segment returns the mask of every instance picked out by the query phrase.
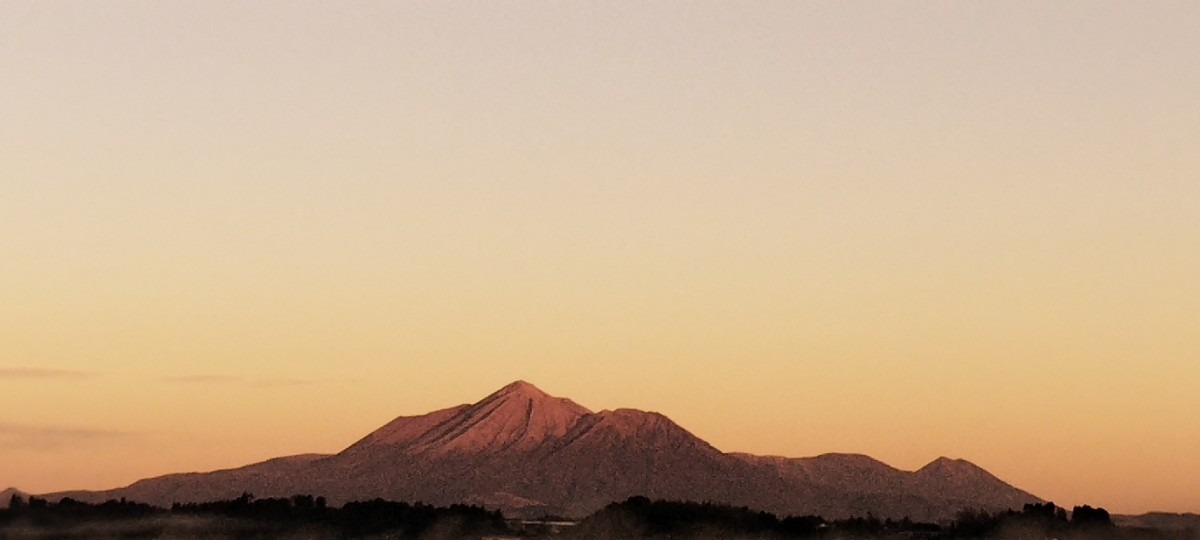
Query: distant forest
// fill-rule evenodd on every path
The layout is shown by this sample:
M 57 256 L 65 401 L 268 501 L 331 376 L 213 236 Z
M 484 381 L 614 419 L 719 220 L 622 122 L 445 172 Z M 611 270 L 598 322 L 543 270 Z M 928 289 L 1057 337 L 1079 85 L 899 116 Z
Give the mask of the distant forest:
M 469 505 L 438 507 L 377 499 L 330 507 L 322 496 L 299 495 L 288 498 L 256 498 L 247 492 L 236 499 L 190 504 L 176 504 L 168 509 L 119 499 L 93 505 L 68 498 L 55 502 L 13 495 L 8 509 L 0 509 L 0 540 L 99 538 L 271 538 L 317 539 L 366 538 L 409 538 L 434 540 L 502 538 L 622 539 L 641 538 L 668 539 L 829 539 L 959 540 L 982 539 L 1023 540 L 1200 540 L 1196 532 L 1117 527 L 1105 509 L 1079 505 L 1070 512 L 1051 503 L 1025 505 L 1023 509 L 996 513 L 974 510 L 962 510 L 952 522 L 925 523 L 868 516 L 829 521 L 818 516 L 790 516 L 781 518 L 770 513 L 711 503 L 654 501 L 642 496 L 611 504 L 579 522 L 548 516 L 540 520 L 507 520 L 500 512 Z

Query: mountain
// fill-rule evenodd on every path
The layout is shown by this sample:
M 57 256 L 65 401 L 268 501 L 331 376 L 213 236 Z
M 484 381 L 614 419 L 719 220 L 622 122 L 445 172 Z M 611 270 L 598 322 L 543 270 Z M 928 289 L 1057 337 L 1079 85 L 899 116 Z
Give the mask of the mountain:
M 142 480 L 123 488 L 98 492 L 70 492 L 47 495 L 52 499 L 67 496 L 94 502 L 119 497 L 161 505 L 236 497 L 246 490 L 260 497 L 308 493 L 324 495 L 333 503 L 378 497 L 441 504 L 465 502 L 499 508 L 512 515 L 587 515 L 609 503 L 637 495 L 666 499 L 712 501 L 757 508 L 781 514 L 816 514 L 831 518 L 864 515 L 925 520 L 949 518 L 964 506 L 998 511 L 1041 500 L 1010 485 L 967 461 L 941 458 L 914 472 L 903 471 L 864 455 L 828 454 L 804 459 L 722 452 L 661 414 L 631 409 L 592 411 L 568 399 L 551 396 L 525 381 L 517 381 L 478 401 L 420 415 L 398 417 L 335 455 L 310 454 L 279 458 L 239 468 L 205 473 L 174 474 Z
M 1151 512 L 1139 515 L 1116 515 L 1112 516 L 1115 523 L 1121 527 L 1153 529 L 1161 531 L 1200 531 L 1200 514 L 1190 513 Z
M 973 501 L 981 499 L 987 500 L 998 507 L 1020 508 L 1026 503 L 1031 502 L 1027 494 L 998 479 L 982 468 L 965 460 L 941 457 L 914 472 L 913 478 L 917 485 L 918 490 L 927 492 L 936 490 L 943 498 L 954 506 L 963 507 L 970 506 Z

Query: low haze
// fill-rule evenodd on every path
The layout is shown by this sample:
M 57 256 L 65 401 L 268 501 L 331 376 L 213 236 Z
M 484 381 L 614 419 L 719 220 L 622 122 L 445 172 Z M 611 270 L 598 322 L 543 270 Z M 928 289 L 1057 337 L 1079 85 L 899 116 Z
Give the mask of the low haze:
M 281 455 L 339 451 L 395 417 L 471 402 L 518 378 L 594 410 L 628 407 L 660 411 L 722 450 L 793 456 L 856 451 L 911 471 L 942 455 L 970 460 L 1014 485 L 1060 505 L 1092 504 L 1118 512 L 1200 511 L 1200 361 L 1200 2 L 1059 2 L 464 3 L 442 2 L 4 2 L 0 4 L 0 483 L 29 492 L 109 488 L 163 473 L 231 467 Z

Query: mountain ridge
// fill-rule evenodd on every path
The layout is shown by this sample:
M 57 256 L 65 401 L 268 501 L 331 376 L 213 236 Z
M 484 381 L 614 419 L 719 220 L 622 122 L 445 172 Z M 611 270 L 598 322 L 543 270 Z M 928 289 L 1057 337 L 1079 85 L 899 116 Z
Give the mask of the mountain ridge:
M 1042 500 L 1008 484 L 968 461 L 938 458 L 916 471 L 903 471 L 866 455 L 832 453 L 800 458 L 722 452 L 661 413 L 622 408 L 594 412 L 566 398 L 555 397 L 524 381 L 516 381 L 477 401 L 418 415 L 397 417 L 334 455 L 301 454 L 208 473 L 183 473 L 144 479 L 122 488 L 96 492 L 65 492 L 51 495 L 94 501 L 120 497 L 159 505 L 234 497 L 246 490 L 260 496 L 289 496 L 300 492 L 324 495 L 333 503 L 376 497 L 441 504 L 475 501 L 517 515 L 586 515 L 609 503 L 637 495 L 678 500 L 707 500 L 754 507 L 782 514 L 815 514 L 831 517 L 872 514 L 883 517 L 943 520 L 964 507 L 1000 510 Z

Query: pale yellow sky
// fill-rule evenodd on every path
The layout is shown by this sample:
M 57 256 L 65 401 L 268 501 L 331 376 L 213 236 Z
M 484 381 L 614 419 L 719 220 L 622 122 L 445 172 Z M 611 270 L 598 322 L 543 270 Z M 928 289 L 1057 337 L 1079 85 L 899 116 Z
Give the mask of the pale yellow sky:
M 1192 2 L 482 3 L 410 2 L 13 2 L 0 3 L 0 423 L 0 484 L 32 491 L 115 487 L 153 474 L 234 466 L 284 454 L 337 451 L 391 418 L 478 399 L 509 381 L 522 378 L 595 409 L 629 406 L 661 411 L 723 450 L 802 456 L 857 451 L 912 470 L 940 455 L 968 458 L 1018 486 L 1063 505 L 1088 503 L 1119 512 L 1200 511 L 1200 422 L 1200 279 L 1200 4 Z

